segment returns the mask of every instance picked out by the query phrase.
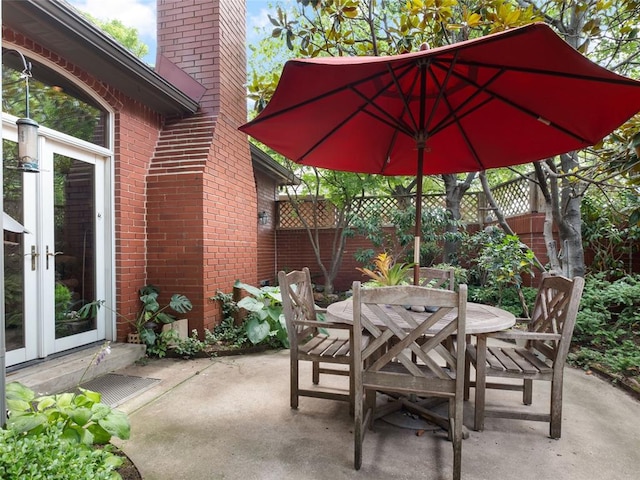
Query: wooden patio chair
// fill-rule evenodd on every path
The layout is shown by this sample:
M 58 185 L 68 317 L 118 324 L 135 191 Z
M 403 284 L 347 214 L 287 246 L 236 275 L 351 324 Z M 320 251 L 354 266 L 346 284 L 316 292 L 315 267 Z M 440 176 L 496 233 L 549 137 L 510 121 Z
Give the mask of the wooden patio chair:
M 484 417 L 495 417 L 550 422 L 549 436 L 557 440 L 561 435 L 563 373 L 585 280 L 577 276 L 573 280 L 563 277 L 544 274 L 535 302 L 532 318 L 528 322 L 528 331 L 512 329 L 508 331 L 477 335 L 477 345 L 467 345 L 467 359 L 476 369 L 476 382 L 470 382 L 468 370 L 465 380 L 465 399 L 469 398 L 469 386 L 475 386 L 475 405 L 474 430 L 484 430 Z M 487 388 L 522 391 L 524 405 L 532 405 L 532 389 L 534 380 L 551 382 L 550 409 L 548 413 L 540 413 L 504 408 L 486 408 L 485 397 Z M 526 340 L 525 347 L 501 346 L 487 346 L 487 338 L 507 340 Z M 521 380 L 517 383 L 486 383 L 487 376 Z
M 454 290 L 455 284 L 455 270 L 452 268 L 444 269 L 429 267 L 420 267 L 419 273 L 420 277 L 420 286 L 442 289 Z
M 358 345 L 363 334 L 369 335 L 370 341 L 363 350 L 353 349 L 355 389 L 354 465 L 356 470 L 360 469 L 362 462 L 362 448 L 366 424 L 371 429 L 376 416 L 376 392 L 395 393 L 404 396 L 403 401 L 409 402 L 419 397 L 440 397 L 448 400 L 448 433 L 453 445 L 453 478 L 457 480 L 461 475 L 461 452 L 463 433 L 463 399 L 465 356 L 465 335 L 467 287 L 460 284 L 459 292 L 408 285 L 363 289 L 358 281 L 353 283 L 354 343 Z M 427 305 L 435 307 L 436 311 L 432 313 L 425 313 L 425 321 L 419 324 L 407 309 L 406 305 Z M 445 340 L 458 331 L 456 351 L 452 353 L 443 344 Z M 414 363 L 409 356 L 409 352 L 416 354 L 418 362 Z M 420 407 L 412 402 L 412 411 L 420 411 Z M 426 334 L 429 340 L 421 342 Z
M 324 311 L 315 306 L 309 269 L 305 266 L 302 271 L 279 272 L 278 276 L 290 348 L 290 398 L 291 408 L 298 409 L 299 396 L 313 397 L 343 401 L 349 401 L 352 405 L 353 380 L 350 374 L 351 368 L 350 343 L 352 339 L 352 325 L 319 321 L 316 314 Z M 321 374 L 329 374 L 349 377 L 349 392 L 344 394 L 339 392 L 319 389 L 299 389 L 299 364 L 300 360 L 312 362 L 312 383 L 318 386 Z M 328 335 L 325 329 L 348 330 L 349 334 L 341 337 Z M 336 367 L 335 364 L 346 365 L 347 368 Z M 331 368 L 325 364 L 334 364 Z

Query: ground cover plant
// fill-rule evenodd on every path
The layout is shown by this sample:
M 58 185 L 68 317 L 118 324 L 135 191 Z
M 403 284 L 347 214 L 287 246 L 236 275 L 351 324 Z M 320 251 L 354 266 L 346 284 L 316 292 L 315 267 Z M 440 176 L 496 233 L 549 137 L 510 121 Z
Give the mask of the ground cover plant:
M 575 327 L 572 351 L 569 356 L 570 362 L 580 367 L 604 373 L 640 394 L 640 275 L 628 275 L 613 281 L 607 280 L 604 273 L 587 275 L 585 287 Z
M 17 382 L 13 382 L 6 385 L 6 395 L 8 414 L 6 429 L 0 429 L 0 478 L 32 479 L 99 480 L 112 480 L 121 478 L 116 470 L 122 463 L 122 458 L 114 453 L 109 443 L 113 436 L 128 440 L 130 433 L 130 424 L 127 415 L 102 403 L 99 393 L 80 388 L 78 392 L 70 392 L 53 395 L 37 396 L 32 390 Z

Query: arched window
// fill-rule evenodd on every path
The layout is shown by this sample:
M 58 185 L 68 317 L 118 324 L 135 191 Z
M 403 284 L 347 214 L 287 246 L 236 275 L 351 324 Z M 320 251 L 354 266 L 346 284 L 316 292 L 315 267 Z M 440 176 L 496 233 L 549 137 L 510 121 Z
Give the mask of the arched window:
M 32 59 L 26 59 L 32 64 L 31 68 L 32 76 L 29 80 L 29 117 L 41 125 L 103 147 L 107 147 L 107 132 L 106 125 L 107 113 L 99 104 L 72 82 L 54 70 Z M 2 89 L 2 111 L 20 117 L 26 117 L 25 92 L 26 86 L 22 73 L 24 69 L 22 58 L 13 50 L 3 48 Z

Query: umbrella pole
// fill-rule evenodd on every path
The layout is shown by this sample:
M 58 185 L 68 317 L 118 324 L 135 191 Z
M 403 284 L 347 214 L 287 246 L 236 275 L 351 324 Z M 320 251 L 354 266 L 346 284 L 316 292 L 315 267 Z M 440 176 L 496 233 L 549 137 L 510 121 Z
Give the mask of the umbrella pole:
M 414 238 L 414 285 L 419 285 L 420 273 L 420 248 L 422 219 L 422 192 L 423 176 L 424 144 L 418 146 L 417 182 L 416 205 L 416 216 Z

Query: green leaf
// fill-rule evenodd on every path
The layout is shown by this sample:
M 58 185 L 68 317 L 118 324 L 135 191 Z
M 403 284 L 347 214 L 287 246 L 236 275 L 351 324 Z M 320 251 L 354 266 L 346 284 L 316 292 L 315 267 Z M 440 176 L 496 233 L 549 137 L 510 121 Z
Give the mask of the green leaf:
M 61 408 L 69 407 L 73 405 L 75 394 L 71 393 L 61 393 L 63 394 L 56 395 L 55 398 L 58 405 Z
M 47 415 L 40 413 L 34 413 L 32 414 L 28 414 L 17 416 L 10 416 L 7 420 L 7 428 L 21 433 L 31 431 L 44 424 L 47 422 Z
M 263 294 L 262 290 L 258 288 L 248 284 L 243 283 L 239 281 L 235 281 L 234 288 L 240 288 L 245 290 L 250 294 L 254 296 L 261 297 Z
M 56 402 L 53 396 L 46 396 L 40 398 L 37 404 L 37 408 L 39 411 L 43 411 L 47 409 L 56 405 Z
M 91 409 L 87 408 L 76 408 L 70 412 L 70 419 L 78 425 L 83 426 L 90 422 L 92 415 Z
M 170 304 L 170 308 L 177 312 L 181 313 L 185 313 L 192 310 L 192 304 L 190 300 L 185 296 L 181 294 L 174 294 L 171 298 Z
M 259 312 L 265 308 L 265 306 L 263 302 L 253 297 L 245 297 L 237 303 L 238 307 L 243 308 L 249 311 L 254 312 Z
M 35 393 L 30 389 L 18 382 L 12 382 L 7 384 L 5 389 L 6 395 L 7 400 L 19 399 L 27 402 L 31 402 L 35 397 Z
M 156 336 L 155 332 L 151 329 L 142 329 L 140 333 L 140 339 L 147 345 L 152 345 L 154 344 L 156 340 Z
M 101 402 L 101 393 L 82 388 L 78 389 L 91 401 L 95 403 L 97 403 Z
M 154 319 L 164 324 L 169 324 L 175 322 L 176 318 L 172 315 L 168 314 L 165 312 L 161 312 L 156 315 Z
M 107 432 L 111 435 L 124 440 L 129 439 L 130 435 L 130 423 L 126 413 L 116 410 L 111 410 L 111 412 L 104 418 L 98 421 L 98 424 Z
M 256 318 L 253 318 L 246 323 L 247 338 L 255 345 L 258 344 L 264 340 L 269 336 L 270 326 L 268 322 L 262 322 Z

